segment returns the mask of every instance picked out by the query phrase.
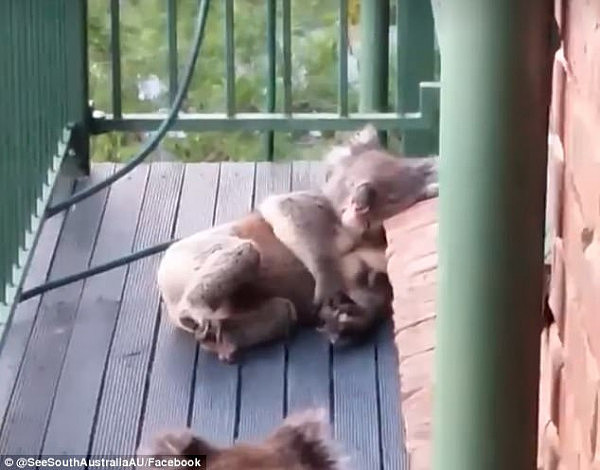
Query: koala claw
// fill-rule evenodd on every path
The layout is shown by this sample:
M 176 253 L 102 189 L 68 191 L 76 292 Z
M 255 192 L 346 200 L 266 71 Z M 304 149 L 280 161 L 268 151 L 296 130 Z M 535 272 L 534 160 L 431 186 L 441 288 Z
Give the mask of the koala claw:
M 323 306 L 319 312 L 319 317 L 322 323 L 317 329 L 326 336 L 330 343 L 334 345 L 349 340 L 353 333 L 360 329 L 361 319 L 361 308 L 344 294 L 336 298 L 332 299 L 332 303 Z

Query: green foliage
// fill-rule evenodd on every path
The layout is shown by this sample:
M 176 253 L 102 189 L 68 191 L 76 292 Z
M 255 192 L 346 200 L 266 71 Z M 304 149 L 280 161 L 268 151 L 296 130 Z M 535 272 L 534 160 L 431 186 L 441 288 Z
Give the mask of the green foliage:
M 168 52 L 166 0 L 121 0 L 121 28 L 122 109 L 124 113 L 150 112 L 168 108 Z M 338 19 L 338 0 L 293 0 L 292 5 L 292 78 L 293 108 L 296 112 L 335 111 L 337 107 Z M 266 105 L 267 69 L 266 42 L 266 2 L 262 0 L 235 0 L 235 37 L 236 107 L 239 112 L 263 111 Z M 225 112 L 225 86 L 224 1 L 217 0 L 211 3 L 205 37 L 184 107 L 187 112 Z M 264 158 L 261 134 L 248 132 L 202 132 L 189 134 L 183 138 L 167 137 L 161 145 L 164 154 L 172 153 L 174 158 L 187 161 L 236 160 L 255 160 Z M 89 26 L 90 93 L 97 110 L 111 112 L 110 15 L 108 0 L 88 0 Z M 146 136 L 113 133 L 92 138 L 92 151 L 94 160 L 125 161 L 136 151 Z M 275 134 L 275 153 L 277 158 L 313 158 L 329 139 L 315 137 L 310 134 Z M 187 60 L 198 7 L 198 0 L 177 0 L 178 61 L 180 75 Z M 278 112 L 283 108 L 281 2 L 277 2 L 278 8 L 276 99 Z M 162 93 L 156 101 L 145 101 L 138 98 L 138 83 L 154 74 L 160 80 Z M 353 111 L 357 108 L 357 93 L 351 88 L 350 104 Z

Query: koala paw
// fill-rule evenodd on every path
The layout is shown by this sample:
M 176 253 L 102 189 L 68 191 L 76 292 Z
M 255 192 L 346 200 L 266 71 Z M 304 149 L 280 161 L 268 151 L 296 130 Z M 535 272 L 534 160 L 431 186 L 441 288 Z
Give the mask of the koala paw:
M 333 280 L 317 280 L 316 282 L 313 303 L 318 310 L 324 306 L 333 306 L 338 305 L 341 303 L 352 302 L 344 291 L 344 286 L 342 282 L 337 282 Z
M 352 341 L 355 334 L 361 331 L 363 321 L 362 308 L 356 304 L 344 294 L 343 298 L 334 299 L 334 302 L 324 305 L 319 312 L 319 318 L 321 323 L 317 330 L 325 335 L 331 344 L 335 345 L 340 344 L 345 344 Z

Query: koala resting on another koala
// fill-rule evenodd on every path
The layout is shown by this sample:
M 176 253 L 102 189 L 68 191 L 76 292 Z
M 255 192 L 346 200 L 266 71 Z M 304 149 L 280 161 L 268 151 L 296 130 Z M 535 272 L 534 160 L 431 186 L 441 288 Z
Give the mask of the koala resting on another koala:
M 202 348 L 215 352 L 220 359 L 232 361 L 239 350 L 288 336 L 297 325 L 319 327 L 333 342 L 360 338 L 391 311 L 392 292 L 386 272 L 384 220 L 437 193 L 437 158 L 398 158 L 379 146 L 375 128 L 369 125 L 358 132 L 347 142 L 334 148 L 325 158 L 326 181 L 320 189 L 269 196 L 256 210 L 241 219 L 200 232 L 174 243 L 165 253 L 158 270 L 158 285 L 169 316 L 178 326 L 194 334 Z
M 259 443 L 237 443 L 228 447 L 216 447 L 187 429 L 159 434 L 148 448 L 138 450 L 138 456 L 148 458 L 147 469 L 170 468 L 182 469 L 187 468 L 204 468 L 208 470 L 342 470 L 347 459 L 341 455 L 335 442 L 331 439 L 329 425 L 326 412 L 320 409 L 310 409 L 290 416 L 266 439 Z M 191 461 L 191 459 L 206 457 L 206 464 L 202 467 L 180 466 L 160 467 L 157 463 L 168 462 L 169 458 Z

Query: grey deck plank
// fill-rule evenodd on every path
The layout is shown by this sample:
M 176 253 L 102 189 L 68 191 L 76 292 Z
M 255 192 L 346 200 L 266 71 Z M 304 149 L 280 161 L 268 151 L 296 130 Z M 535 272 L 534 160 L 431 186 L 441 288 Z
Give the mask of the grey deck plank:
M 91 450 L 91 455 L 131 455 L 135 452 L 149 370 L 151 366 L 156 331 L 158 326 L 159 294 L 156 285 L 156 272 L 159 260 L 158 256 L 145 258 L 130 264 L 122 298 L 121 310 L 118 317 L 105 375 L 102 395 L 100 400 Z M 150 167 L 148 183 L 134 244 L 134 252 L 171 238 L 180 194 L 184 165 L 177 163 L 153 163 Z
M 375 354 L 375 348 L 373 342 L 367 341 L 363 344 L 341 349 L 334 349 L 333 356 L 334 402 L 334 436 L 342 443 L 352 459 L 352 464 L 358 468 L 380 469 L 380 449 L 376 373 Z
M 308 408 L 315 407 L 323 407 L 331 413 L 330 404 L 330 358 L 329 345 L 323 337 L 315 331 L 305 329 L 298 332 L 288 348 L 287 385 L 287 408 L 288 414 Z M 321 165 L 315 162 L 301 161 L 294 161 L 292 172 L 292 190 L 301 190 L 319 187 L 323 179 Z
M 228 444 L 233 442 L 236 429 L 239 369 L 239 365 L 222 363 L 212 354 L 199 349 L 196 372 L 192 421 L 191 427 L 202 435 L 218 444 Z M 239 163 L 223 162 L 221 166 L 215 218 L 215 225 L 231 221 L 246 214 L 251 210 L 254 182 L 255 164 L 248 162 Z
M 41 295 L 20 303 L 16 308 L 7 326 L 3 343 L 0 347 L 0 399 L 0 427 L 10 401 L 12 392 L 33 327 L 41 299 Z M 33 252 L 29 270 L 24 281 L 24 289 L 28 289 L 47 281 L 59 236 L 61 232 L 66 213 L 62 212 L 45 221 L 41 229 L 36 248 Z M 56 181 L 52 197 L 53 202 L 62 201 L 71 194 L 74 186 L 73 178 L 65 176 L 61 172 Z
M 153 367 L 150 380 L 142 430 L 141 442 L 147 443 L 154 433 L 161 430 L 181 427 L 188 425 L 197 344 L 192 335 L 175 327 L 169 320 L 162 304 L 160 327 Z M 186 164 L 175 234 L 177 238 L 187 236 L 211 226 L 213 222 L 219 171 L 218 163 Z M 234 402 L 229 406 L 235 406 Z
M 86 279 L 77 315 L 60 378 L 42 452 L 46 455 L 86 455 L 91 437 L 97 402 L 101 391 L 102 379 L 120 306 L 122 292 L 128 267 L 124 266 Z M 92 259 L 92 266 L 105 263 L 131 252 L 147 181 L 148 167 L 144 164 L 112 185 Z
M 377 374 L 380 414 L 380 421 L 379 425 L 381 444 L 381 457 L 384 470 L 408 470 L 408 458 L 404 444 L 403 427 L 401 420 L 399 376 L 399 368 L 397 351 L 394 339 L 393 322 L 390 318 L 378 331 L 376 340 L 377 356 Z
M 284 414 L 285 390 L 285 344 L 281 341 L 254 348 L 245 354 L 241 366 L 241 386 L 239 429 L 238 438 L 242 440 L 258 438 L 267 434 L 280 424 Z M 255 206 L 261 203 L 269 194 L 283 193 L 291 191 L 291 163 L 280 163 L 258 162 L 256 168 L 255 191 Z
M 55 390 L 72 330 L 83 285 L 83 280 L 46 293 L 41 300 L 38 314 L 8 409 L 0 436 L 0 454 L 19 454 L 36 455 L 40 452 Z M 74 206 L 68 213 L 59 241 L 50 278 L 62 277 L 87 267 L 95 244 L 97 230 L 101 220 L 107 196 L 108 190 L 104 190 Z M 79 182 L 78 189 L 97 183 L 113 172 L 114 164 L 94 166 L 94 171 L 89 178 Z

